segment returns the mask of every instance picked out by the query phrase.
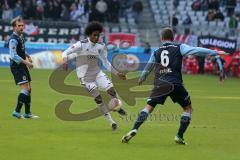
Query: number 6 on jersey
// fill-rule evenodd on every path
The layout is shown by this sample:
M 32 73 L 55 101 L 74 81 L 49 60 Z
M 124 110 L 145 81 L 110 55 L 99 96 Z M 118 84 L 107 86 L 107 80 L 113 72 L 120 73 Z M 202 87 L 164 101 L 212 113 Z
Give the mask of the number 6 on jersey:
M 169 52 L 167 50 L 163 50 L 161 53 L 161 64 L 163 67 L 167 67 L 169 64 L 169 57 L 168 56 Z

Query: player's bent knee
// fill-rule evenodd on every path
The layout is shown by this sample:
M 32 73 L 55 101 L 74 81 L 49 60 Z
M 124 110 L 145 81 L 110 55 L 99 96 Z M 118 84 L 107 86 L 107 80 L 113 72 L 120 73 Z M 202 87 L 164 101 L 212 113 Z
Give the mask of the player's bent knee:
M 193 111 L 193 109 L 191 105 L 187 105 L 189 106 L 184 107 L 184 111 L 187 112 L 192 113 Z
M 144 107 L 148 110 L 149 114 L 150 113 L 154 110 L 154 107 L 148 104 Z
M 115 97 L 116 97 L 116 92 L 114 88 L 112 86 L 111 88 L 107 90 L 107 92 L 110 96 Z
M 147 101 L 147 106 L 151 106 L 152 108 L 156 108 L 154 107 L 158 104 L 152 100 L 148 100 L 150 101 Z
M 95 99 L 94 99 L 97 104 L 101 104 L 103 101 L 102 102 L 102 98 L 99 94 L 96 98 L 95 96 Z

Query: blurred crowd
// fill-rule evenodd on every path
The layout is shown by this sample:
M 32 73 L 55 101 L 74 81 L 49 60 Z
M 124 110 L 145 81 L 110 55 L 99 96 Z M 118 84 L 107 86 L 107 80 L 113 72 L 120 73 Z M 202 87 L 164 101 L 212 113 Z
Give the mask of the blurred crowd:
M 225 21 L 223 20 L 227 17 L 229 17 L 228 26 L 231 29 L 236 29 L 238 26 L 238 22 L 240 18 L 240 1 L 238 0 L 194 0 L 191 6 L 193 11 L 200 11 L 207 12 L 207 16 L 206 14 L 205 20 L 209 22 L 212 21 Z M 187 13 L 183 22 L 183 25 L 188 25 L 192 24 L 192 20 L 190 15 Z M 172 19 L 173 25 L 176 26 L 178 25 L 178 19 L 176 15 L 177 14 L 174 14 Z M 179 4 L 179 0 L 174 0 L 173 3 L 174 7 L 177 8 Z
M 228 11 L 226 16 L 232 17 L 235 13 L 235 9 L 237 5 L 237 0 L 195 0 L 192 5 L 192 9 L 195 11 L 203 10 L 208 12 L 206 19 L 208 21 L 213 21 L 218 19 L 222 21 L 224 20 L 224 16 L 223 11 L 224 10 Z
M 120 17 L 125 15 L 126 11 L 130 9 L 133 10 L 139 10 L 139 7 L 135 5 L 137 0 L 78 0 L 0 0 L 0 11 L 1 19 L 9 20 L 17 16 L 21 16 L 26 19 L 39 20 L 52 20 L 57 21 L 55 20 L 70 21 L 86 21 L 86 22 L 90 21 L 97 20 L 101 22 L 105 22 L 118 23 Z

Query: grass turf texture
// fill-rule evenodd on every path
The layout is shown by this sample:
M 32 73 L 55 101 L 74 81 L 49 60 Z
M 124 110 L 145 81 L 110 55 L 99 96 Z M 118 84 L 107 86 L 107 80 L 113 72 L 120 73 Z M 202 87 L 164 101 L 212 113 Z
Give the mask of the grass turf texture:
M 146 99 L 138 99 L 136 106 L 124 106 L 130 116 L 123 119 L 119 118 L 116 112 L 112 114 L 119 125 L 119 130 L 113 133 L 103 116 L 90 121 L 80 122 L 70 122 L 59 120 L 56 116 L 54 110 L 57 103 L 64 99 L 73 99 L 74 103 L 70 110 L 74 113 L 78 113 L 86 111 L 93 108 L 94 104 L 93 99 L 79 96 L 64 95 L 56 92 L 49 87 L 48 80 L 51 70 L 31 70 L 32 80 L 32 112 L 40 116 L 40 120 L 19 120 L 12 117 L 11 115 L 16 103 L 16 99 L 19 89 L 15 85 L 11 74 L 9 68 L 0 68 L 0 160 L 50 160 L 54 159 L 59 160 L 81 160 L 85 159 L 92 160 L 118 160 L 129 159 L 133 160 L 146 159 L 157 159 L 172 160 L 193 159 L 230 160 L 239 159 L 240 155 L 239 149 L 240 139 L 240 115 L 240 80 L 230 78 L 222 85 L 218 83 L 218 77 L 212 76 L 196 76 L 184 75 L 185 86 L 189 90 L 194 108 L 193 118 L 190 126 L 185 136 L 188 146 L 182 146 L 176 145 L 173 140 L 179 125 L 179 117 L 182 111 L 178 104 L 173 104 L 169 98 L 164 107 L 157 106 L 153 118 L 148 120 L 140 129 L 137 136 L 128 144 L 122 144 L 120 141 L 122 136 L 130 130 L 138 113 L 145 104 Z M 68 83 L 78 85 L 79 83 L 73 72 L 67 80 Z

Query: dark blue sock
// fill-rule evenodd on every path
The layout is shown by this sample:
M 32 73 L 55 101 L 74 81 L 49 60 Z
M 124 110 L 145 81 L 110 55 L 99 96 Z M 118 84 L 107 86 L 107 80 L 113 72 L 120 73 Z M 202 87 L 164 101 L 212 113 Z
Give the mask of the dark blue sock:
M 31 113 L 30 110 L 31 100 L 31 96 L 29 93 L 29 97 L 28 95 L 25 103 L 25 113 L 27 114 Z
M 180 138 L 183 138 L 183 135 L 190 123 L 190 119 L 191 120 L 190 116 L 183 115 L 181 118 L 180 122 L 180 126 L 177 134 Z
M 148 112 L 144 110 L 142 110 L 139 114 L 137 120 L 135 122 L 133 129 L 138 129 L 143 123 L 147 118 L 148 116 Z
M 26 114 L 30 113 L 30 106 L 31 98 L 30 94 L 28 90 L 22 89 L 20 92 L 18 101 L 22 103 L 21 104 L 25 103 L 23 104 L 25 104 L 25 112 Z M 18 106 L 17 104 L 16 110 L 18 113 L 20 106 L 20 105 Z M 23 106 L 21 105 L 21 107 Z
M 16 112 L 20 113 L 21 111 L 22 106 L 24 102 L 24 95 L 25 94 L 21 93 L 18 95 L 18 99 L 17 104 L 15 110 Z

